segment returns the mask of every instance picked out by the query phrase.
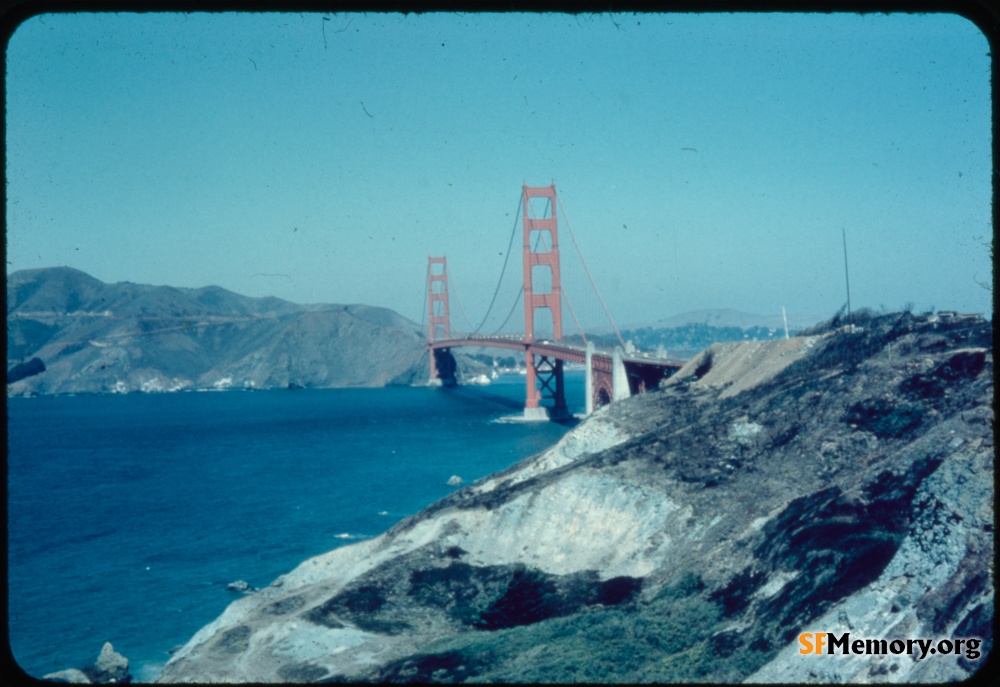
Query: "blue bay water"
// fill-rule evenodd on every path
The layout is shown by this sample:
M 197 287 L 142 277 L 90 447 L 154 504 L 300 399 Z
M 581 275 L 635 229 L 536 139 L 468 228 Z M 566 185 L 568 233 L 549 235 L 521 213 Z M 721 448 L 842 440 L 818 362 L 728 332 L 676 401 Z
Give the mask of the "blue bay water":
M 406 388 L 113 395 L 8 399 L 8 527 L 9 633 L 14 659 L 32 676 L 92 664 L 106 640 L 128 658 L 135 679 L 151 680 L 169 657 L 167 650 L 183 643 L 236 598 L 225 585 L 240 578 L 261 588 L 309 557 L 377 534 L 456 489 L 445 484 L 453 473 L 469 482 L 504 468 L 555 443 L 568 428 L 552 423 L 502 423 L 495 420 L 521 412 L 524 377 L 513 377 L 486 386 L 451 389 Z M 582 405 L 582 376 L 567 373 L 569 405 Z

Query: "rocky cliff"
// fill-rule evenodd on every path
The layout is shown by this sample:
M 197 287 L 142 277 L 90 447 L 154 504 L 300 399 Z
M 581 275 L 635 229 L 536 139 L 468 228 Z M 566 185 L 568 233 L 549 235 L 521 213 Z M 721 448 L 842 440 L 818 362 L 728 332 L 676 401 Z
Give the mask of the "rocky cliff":
M 375 538 L 310 559 L 255 594 L 241 598 L 176 652 L 159 679 L 166 682 L 379 680 L 390 681 L 851 681 L 932 681 L 962 679 L 982 666 L 993 645 L 993 374 L 990 324 L 980 321 L 904 315 L 858 317 L 860 325 L 787 340 L 712 346 L 659 390 L 602 408 L 550 450 L 454 493 Z M 851 633 L 852 639 L 980 638 L 979 654 L 800 656 L 798 637 L 803 632 Z
M 7 277 L 8 394 L 93 392 L 168 391 L 196 389 L 378 386 L 427 382 L 429 357 L 423 349 L 419 326 L 388 309 L 362 305 L 300 305 L 273 298 L 247 298 L 215 286 L 193 289 L 123 283 L 107 284 L 70 267 L 17 271 Z M 471 374 L 484 371 L 464 359 L 459 368 Z

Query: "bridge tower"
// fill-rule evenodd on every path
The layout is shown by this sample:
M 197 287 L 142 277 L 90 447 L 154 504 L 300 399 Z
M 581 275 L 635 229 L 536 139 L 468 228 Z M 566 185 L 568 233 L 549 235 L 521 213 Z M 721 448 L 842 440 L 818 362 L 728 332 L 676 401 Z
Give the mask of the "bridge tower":
M 535 342 L 536 313 L 547 311 L 551 318 L 554 341 L 562 341 L 561 288 L 555 184 L 545 187 L 529 187 L 525 183 L 522 187 L 523 228 L 523 258 L 525 322 L 525 342 Z M 537 356 L 529 351 L 526 355 L 526 382 L 527 390 L 524 414 L 526 419 L 561 419 L 569 415 L 565 399 L 563 379 L 563 360 L 542 355 Z M 553 401 L 548 410 L 539 403 L 545 398 Z M 534 217 L 536 208 L 540 217 Z
M 438 339 L 451 339 L 448 289 L 447 284 L 447 266 L 446 257 L 428 257 L 427 282 L 428 328 L 427 339 L 430 344 Z M 430 354 L 430 383 L 451 385 L 455 384 L 455 369 L 454 360 L 448 349 L 431 349 Z

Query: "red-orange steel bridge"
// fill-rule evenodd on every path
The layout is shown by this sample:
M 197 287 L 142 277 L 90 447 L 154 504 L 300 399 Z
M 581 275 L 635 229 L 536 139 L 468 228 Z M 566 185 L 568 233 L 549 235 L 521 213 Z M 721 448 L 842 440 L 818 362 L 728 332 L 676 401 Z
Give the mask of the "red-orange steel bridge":
M 587 413 L 603 405 L 651 389 L 678 370 L 686 361 L 624 353 L 624 346 L 611 349 L 595 347 L 591 342 L 583 346 L 564 340 L 562 329 L 562 295 L 558 235 L 557 191 L 553 184 L 547 187 L 522 186 L 523 265 L 524 335 L 453 337 L 451 332 L 446 257 L 428 257 L 427 296 L 428 318 L 427 347 L 430 354 L 430 383 L 435 384 L 455 384 L 455 364 L 450 349 L 460 347 L 484 347 L 523 351 L 526 357 L 526 398 L 524 414 L 526 419 L 563 419 L 569 416 L 565 399 L 563 366 L 565 362 L 585 365 L 587 384 Z M 536 313 L 548 310 L 554 332 L 551 338 L 539 339 L 535 336 Z M 532 198 L 544 198 L 552 212 L 541 218 L 530 217 L 529 208 Z M 547 236 L 545 242 L 538 239 L 539 232 Z M 535 276 L 543 276 L 537 289 Z

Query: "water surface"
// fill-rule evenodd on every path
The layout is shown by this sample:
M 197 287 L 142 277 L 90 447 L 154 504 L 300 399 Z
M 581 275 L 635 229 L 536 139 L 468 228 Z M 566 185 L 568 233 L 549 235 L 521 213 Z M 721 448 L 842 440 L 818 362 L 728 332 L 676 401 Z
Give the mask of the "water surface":
M 65 396 L 8 399 L 8 519 L 9 627 L 13 657 L 32 676 L 93 663 L 106 640 L 128 658 L 135 679 L 151 680 L 169 657 L 166 650 L 186 642 L 198 629 L 218 616 L 235 597 L 225 584 L 241 578 L 261 588 L 309 557 L 383 532 L 393 524 L 455 490 L 446 484 L 451 475 L 460 475 L 467 483 L 535 454 L 557 441 L 568 428 L 553 423 L 496 423 L 497 418 L 518 413 L 523 402 L 523 377 L 512 377 L 486 387 L 450 389 L 407 388 Z M 582 379 L 570 372 L 567 387 L 582 406 Z

